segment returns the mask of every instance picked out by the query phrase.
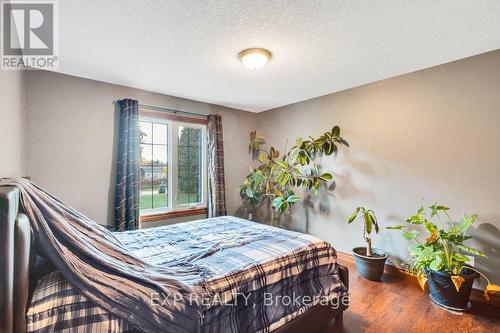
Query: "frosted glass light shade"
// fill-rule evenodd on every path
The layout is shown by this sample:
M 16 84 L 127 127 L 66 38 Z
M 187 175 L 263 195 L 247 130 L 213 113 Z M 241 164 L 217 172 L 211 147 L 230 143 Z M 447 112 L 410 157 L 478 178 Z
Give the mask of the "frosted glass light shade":
M 267 64 L 271 57 L 271 53 L 267 50 L 259 48 L 250 48 L 252 49 L 247 49 L 240 52 L 239 55 L 240 59 L 245 66 L 252 70 L 256 70 L 261 68 Z

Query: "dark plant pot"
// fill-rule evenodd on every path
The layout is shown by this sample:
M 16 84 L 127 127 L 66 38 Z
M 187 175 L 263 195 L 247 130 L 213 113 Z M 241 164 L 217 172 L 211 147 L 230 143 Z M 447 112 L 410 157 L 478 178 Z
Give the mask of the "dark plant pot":
M 353 249 L 353 253 L 355 260 L 356 267 L 359 275 L 369 280 L 378 281 L 382 275 L 384 271 L 385 262 L 388 256 L 384 251 L 378 249 L 372 248 L 372 256 L 366 256 L 366 247 L 358 247 Z
M 458 311 L 464 311 L 470 308 L 469 300 L 474 280 L 479 277 L 479 273 L 464 268 L 461 275 L 465 280 L 462 284 L 458 292 L 457 291 L 451 279 L 450 274 L 443 272 L 425 269 L 425 274 L 428 280 L 431 300 L 438 305 L 447 309 Z

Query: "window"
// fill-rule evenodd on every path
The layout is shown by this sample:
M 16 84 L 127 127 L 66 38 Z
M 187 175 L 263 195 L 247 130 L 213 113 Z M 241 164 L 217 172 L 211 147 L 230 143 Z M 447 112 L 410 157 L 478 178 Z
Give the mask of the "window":
M 173 117 L 164 116 L 160 118 L 148 116 L 143 116 L 141 111 L 140 126 L 140 171 L 141 175 L 140 184 L 140 216 L 149 216 L 206 207 L 206 125 L 202 124 L 187 122 L 184 117 L 181 122 Z
M 177 189 L 178 197 L 178 204 L 181 205 L 196 204 L 201 202 L 202 186 L 202 158 L 203 154 L 202 147 L 202 137 L 203 133 L 201 128 L 192 128 L 185 126 L 178 126 L 178 139 L 177 143 L 178 161 Z

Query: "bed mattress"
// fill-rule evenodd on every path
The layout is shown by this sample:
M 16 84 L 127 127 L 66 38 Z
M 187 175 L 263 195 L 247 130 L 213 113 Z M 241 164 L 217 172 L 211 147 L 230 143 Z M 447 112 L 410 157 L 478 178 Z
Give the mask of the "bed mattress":
M 128 232 L 115 233 L 116 237 L 136 256 L 154 265 L 173 267 L 177 271 L 194 267 L 197 274 L 184 275 L 178 279 L 191 286 L 201 286 L 202 291 L 192 295 L 192 301 L 201 305 L 199 331 L 205 333 L 244 332 L 268 332 L 276 329 L 319 303 L 326 304 L 342 297 L 348 291 L 340 279 L 335 250 L 330 244 L 310 235 L 282 229 L 234 217 L 226 216 Z M 120 318 L 91 302 L 70 285 L 59 272 L 52 272 L 40 280 L 34 292 L 27 314 L 27 332 L 51 332 L 60 331 L 83 332 L 134 332 L 139 331 L 124 318 Z M 160 307 L 167 302 L 175 302 L 175 295 L 151 294 L 151 302 Z

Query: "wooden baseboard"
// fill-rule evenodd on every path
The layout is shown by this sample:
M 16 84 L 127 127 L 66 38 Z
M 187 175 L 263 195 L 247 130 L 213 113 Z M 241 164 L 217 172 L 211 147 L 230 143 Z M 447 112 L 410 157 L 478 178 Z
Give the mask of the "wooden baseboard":
M 483 290 L 473 288 L 471 295 L 471 299 L 472 301 L 486 304 L 495 306 L 496 307 L 500 307 L 500 295 L 498 294 L 491 296 L 489 302 L 484 298 L 484 294 Z M 396 275 L 397 274 L 403 274 L 411 277 L 415 279 L 415 283 L 418 283 L 416 278 L 406 271 L 405 270 L 386 263 L 384 270 L 384 274 Z M 337 251 L 337 258 L 341 261 L 354 264 L 355 262 L 353 254 Z
M 493 295 L 490 295 L 490 297 L 489 301 L 486 300 L 484 296 L 484 291 L 479 289 L 473 288 L 472 290 L 470 299 L 475 302 L 482 303 L 495 306 L 496 307 L 500 307 L 500 294 L 497 293 Z

